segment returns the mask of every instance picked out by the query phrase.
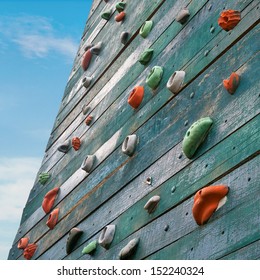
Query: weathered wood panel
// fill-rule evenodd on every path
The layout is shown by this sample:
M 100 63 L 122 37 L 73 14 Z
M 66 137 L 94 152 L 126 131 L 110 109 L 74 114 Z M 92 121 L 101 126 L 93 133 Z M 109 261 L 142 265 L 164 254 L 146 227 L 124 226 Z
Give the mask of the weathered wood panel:
M 258 258 L 256 248 L 259 236 L 254 227 L 259 220 L 259 210 L 253 209 L 253 202 L 257 202 L 259 163 L 259 82 L 256 78 L 259 72 L 259 1 L 232 0 L 227 2 L 219 1 L 180 0 L 144 1 L 126 1 L 126 20 L 121 24 L 116 23 L 113 18 L 116 12 L 108 22 L 100 19 L 100 13 L 110 7 L 114 8 L 117 1 L 111 0 L 107 4 L 103 1 L 94 1 L 75 60 L 39 173 L 49 171 L 53 176 L 45 186 L 41 186 L 36 180 L 23 212 L 20 226 L 9 255 L 9 259 L 23 259 L 21 251 L 16 248 L 19 238 L 26 236 L 39 245 L 33 259 L 117 259 L 119 250 L 133 236 L 143 236 L 134 259 L 147 258 L 161 259 L 184 258 L 218 259 L 225 258 Z M 193 194 L 203 186 L 222 182 L 239 186 L 230 193 L 230 201 L 217 212 L 207 225 L 197 228 L 190 211 L 183 211 L 191 208 Z M 215 123 L 206 141 L 196 154 L 194 160 L 188 160 L 181 152 L 182 139 L 189 125 L 203 116 L 211 116 Z M 105 252 L 100 246 L 92 257 L 80 255 L 82 248 L 90 241 L 98 237 L 103 227 L 110 222 L 118 226 L 111 249 Z M 54 204 L 60 209 L 58 225 L 50 231 L 46 225 L 47 217 L 40 206 L 44 195 L 55 186 L 60 186 L 60 193 Z M 232 32 L 224 32 L 216 23 L 222 8 L 233 8 L 241 11 L 241 22 Z M 86 43 L 103 41 L 104 47 L 85 73 L 81 70 L 80 63 Z M 166 88 L 167 80 L 175 70 L 186 70 L 185 83 L 180 93 L 174 97 Z M 145 86 L 145 98 L 138 110 L 133 110 L 127 103 L 128 94 L 137 83 Z M 145 80 L 153 65 L 164 66 L 163 80 L 154 92 L 145 85 Z M 67 235 L 72 226 L 78 226 L 85 231 L 73 252 L 67 256 L 65 250 Z M 121 147 L 124 137 L 135 132 L 140 140 L 134 156 L 130 158 L 121 153 Z M 241 76 L 241 82 L 235 94 L 230 96 L 223 87 L 221 82 L 235 70 Z M 75 136 L 80 137 L 83 142 L 79 151 L 75 152 L 72 148 L 65 155 L 57 151 L 58 145 Z M 161 201 L 155 213 L 148 215 L 142 208 L 146 201 L 154 194 L 160 194 Z M 92 172 L 87 174 L 79 168 L 86 154 L 95 154 L 97 158 Z M 154 26 L 148 38 L 142 39 L 138 33 L 140 27 L 146 19 L 153 19 Z M 154 52 L 151 62 L 145 67 L 137 61 L 144 48 L 153 47 Z M 182 25 L 175 21 L 175 17 L 183 6 L 188 6 L 191 14 L 187 23 Z M 91 126 L 86 127 L 81 110 L 82 104 L 88 104 L 94 117 Z M 93 82 L 88 90 L 81 89 L 77 90 L 78 84 L 84 74 L 94 76 Z M 250 226 L 234 239 L 232 226 L 237 229 L 246 218 Z M 120 43 L 119 36 L 124 29 L 131 33 L 131 38 L 125 46 Z M 171 223 L 169 233 L 161 230 L 167 221 Z M 221 225 L 225 226 L 225 233 L 215 238 Z M 145 184 L 145 179 L 151 175 L 153 179 L 152 185 Z M 245 183 L 251 171 L 250 182 Z M 177 188 L 171 196 L 172 186 Z M 227 237 L 232 236 L 233 241 L 229 242 Z M 195 240 L 196 246 L 189 248 Z M 214 236 L 206 236 L 211 231 Z M 223 242 L 219 248 L 217 242 Z M 253 217 L 248 217 L 250 210 Z M 173 228 L 178 223 L 178 229 Z

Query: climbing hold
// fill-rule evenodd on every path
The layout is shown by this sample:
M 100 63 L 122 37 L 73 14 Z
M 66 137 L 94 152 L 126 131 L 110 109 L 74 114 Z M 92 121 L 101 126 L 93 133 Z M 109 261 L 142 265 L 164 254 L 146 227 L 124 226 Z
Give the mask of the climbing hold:
M 51 176 L 49 173 L 40 173 L 39 176 L 38 181 L 43 185 L 46 183 Z
M 207 56 L 209 54 L 209 50 L 205 50 L 204 55 L 205 56 Z
M 87 172 L 88 174 L 93 166 L 95 159 L 95 155 L 87 155 L 83 162 L 81 166 L 81 169 Z
M 145 21 L 145 22 L 141 27 L 139 33 L 143 38 L 146 38 L 149 34 L 153 26 L 153 21 Z
M 25 238 L 21 238 L 18 243 L 17 248 L 20 249 L 25 249 L 27 246 L 29 242 L 29 238 L 27 237 L 23 237 Z
M 92 54 L 91 49 L 88 49 L 85 53 L 82 60 L 81 65 L 84 71 L 86 71 L 87 70 L 91 60 L 92 56 Z
M 169 225 L 167 223 L 164 228 L 164 230 L 166 233 L 169 229 Z
M 121 43 L 125 45 L 126 44 L 128 40 L 130 35 L 129 32 L 125 32 L 127 31 L 123 32 L 122 32 L 120 36 Z
M 76 151 L 79 150 L 79 149 L 81 145 L 81 143 L 80 138 L 76 137 L 72 138 L 72 146 Z
M 156 89 L 158 86 L 162 78 L 163 72 L 163 68 L 159 66 L 154 66 L 150 72 L 147 78 L 146 77 L 146 82 L 149 87 L 153 89 Z
M 222 12 L 218 20 L 218 23 L 220 27 L 226 31 L 230 31 L 231 30 L 238 24 L 241 19 L 241 16 L 239 11 L 233 10 L 226 10 Z
M 86 51 L 93 47 L 93 44 L 91 43 L 89 43 L 85 46 L 84 51 Z
M 90 107 L 85 104 L 82 106 L 82 112 L 85 116 L 87 114 L 90 109 Z
M 50 214 L 46 223 L 47 226 L 52 230 L 54 228 L 58 221 L 59 208 L 57 208 L 53 210 Z
M 97 55 L 100 53 L 102 46 L 102 42 L 100 41 L 90 49 L 90 51 L 91 53 Z
M 153 184 L 152 183 L 152 177 L 147 177 L 145 183 L 149 185 Z
M 81 82 L 84 87 L 87 88 L 88 88 L 91 83 L 92 79 L 91 77 L 84 77 Z
M 92 121 L 93 117 L 90 115 L 88 116 L 87 117 L 85 121 L 85 124 L 89 126 Z
M 66 250 L 67 254 L 70 254 L 72 251 L 81 235 L 82 235 L 83 231 L 78 228 L 74 227 L 76 228 L 72 228 L 69 233 L 67 240 L 66 246 Z
M 134 134 L 130 135 L 128 135 L 125 139 L 122 145 L 122 152 L 127 155 L 130 156 L 132 156 L 134 153 L 136 148 L 137 142 L 137 136 Z
M 24 250 L 23 255 L 25 259 L 30 260 L 33 256 L 37 248 L 37 244 L 33 243 L 29 244 Z
M 115 16 L 115 20 L 116 22 L 120 22 L 124 20 L 126 13 L 124 12 L 120 12 L 119 14 Z
M 58 146 L 57 150 L 64 153 L 67 153 L 69 149 L 70 145 L 70 140 L 69 139 L 62 144 L 63 145 Z
M 122 2 L 118 2 L 116 5 L 116 9 L 119 13 L 123 11 L 125 9 L 126 3 Z
M 137 109 L 141 103 L 143 99 L 144 93 L 144 87 L 142 86 L 136 86 L 132 91 L 129 96 L 128 99 L 128 104 L 134 108 L 135 109 Z
M 233 72 L 230 76 L 229 79 L 223 80 L 223 85 L 227 91 L 231 94 L 234 94 L 238 86 L 240 81 L 240 77 L 237 73 Z
M 80 138 L 76 137 L 72 138 L 72 146 L 76 151 L 79 150 L 79 149 L 81 145 L 81 143 Z
M 188 19 L 190 15 L 189 10 L 186 8 L 185 8 L 181 10 L 176 17 L 176 21 L 182 24 L 184 24 Z
M 213 123 L 212 119 L 208 117 L 204 117 L 206 118 L 202 118 L 194 123 L 192 125 L 188 130 L 185 135 L 182 146 L 184 154 L 185 154 L 187 158 L 191 159 L 193 155 L 194 155 L 196 151 L 205 139 L 208 134 L 211 127 Z
M 42 203 L 42 207 L 45 213 L 48 214 L 53 206 L 56 198 L 58 194 L 59 190 L 59 187 L 55 187 L 55 188 L 46 193 L 46 195 L 45 195 Z
M 183 84 L 185 76 L 185 72 L 183 71 L 175 71 L 171 76 L 168 81 L 167 83 L 167 87 L 172 93 L 177 94 L 180 90 Z
M 153 49 L 149 48 L 145 50 L 141 55 L 139 59 L 139 61 L 142 65 L 146 65 L 151 59 L 153 54 Z
M 139 242 L 139 238 L 135 238 L 133 239 L 121 250 L 119 254 L 119 258 L 122 260 L 128 259 L 130 257 L 135 253 Z
M 87 245 L 87 246 L 83 248 L 82 253 L 83 254 L 92 254 L 96 249 L 97 245 L 97 241 L 95 240 L 93 241 Z
M 154 196 L 148 200 L 144 207 L 145 211 L 146 209 L 149 214 L 150 214 L 154 212 L 160 200 L 160 196 L 156 195 L 157 196 Z
M 112 9 L 110 9 L 101 14 L 101 17 L 106 20 L 108 21 L 110 18 L 112 13 Z
M 215 27 L 213 26 L 211 26 L 210 31 L 210 33 L 214 33 L 215 29 Z
M 113 240 L 115 232 L 115 225 L 107 225 L 102 231 L 100 236 L 98 240 L 98 243 L 103 247 L 106 249 L 108 249 Z
M 193 207 L 192 208 L 193 215 L 195 220 L 198 225 L 202 225 L 206 223 L 215 211 L 221 207 L 219 206 L 223 206 L 223 200 L 226 201 L 225 197 L 229 191 L 228 187 L 224 185 L 219 185 L 215 186 L 209 186 L 204 188 L 200 190 L 195 194 Z

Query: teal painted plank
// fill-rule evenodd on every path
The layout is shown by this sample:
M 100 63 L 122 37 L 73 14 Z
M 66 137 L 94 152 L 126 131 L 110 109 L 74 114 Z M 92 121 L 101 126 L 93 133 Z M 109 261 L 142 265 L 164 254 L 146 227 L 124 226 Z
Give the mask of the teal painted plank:
M 260 240 L 253 242 L 253 243 L 231 253 L 221 258 L 223 260 L 259 260 L 260 258 L 260 250 L 259 252 L 260 244 Z

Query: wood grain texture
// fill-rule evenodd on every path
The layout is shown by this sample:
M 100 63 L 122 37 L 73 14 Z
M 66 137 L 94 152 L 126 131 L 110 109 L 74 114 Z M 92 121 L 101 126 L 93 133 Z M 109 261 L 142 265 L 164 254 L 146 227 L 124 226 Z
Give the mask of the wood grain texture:
M 109 139 L 110 134 L 106 133 L 107 134 L 101 135 L 99 134 L 102 133 L 107 125 L 110 125 L 111 129 L 109 129 L 109 133 L 112 133 L 114 128 L 116 128 L 120 127 L 120 122 L 118 122 L 119 117 L 115 118 L 114 117 L 116 124 L 113 123 L 111 124 L 108 123 L 110 119 L 110 111 L 107 111 L 106 114 L 107 116 L 102 118 L 101 121 L 105 121 L 105 123 L 101 122 L 96 125 L 100 124 L 103 126 L 95 126 L 95 122 L 94 124 L 91 129 L 93 129 L 92 130 L 92 134 L 90 130 L 88 133 L 90 133 L 93 135 L 100 135 L 95 141 L 94 142 L 92 137 L 90 137 L 86 140 L 91 143 L 87 143 L 85 144 L 90 150 L 92 145 L 96 146 L 91 150 L 95 151 L 98 147 L 102 145 L 102 141 L 101 144 L 99 141 L 105 140 Z M 123 107 L 122 117 L 120 117 L 120 121 L 122 118 L 122 122 L 125 122 L 125 118 L 128 116 L 125 113 L 125 109 L 128 109 L 126 113 L 131 114 L 131 110 L 128 108 Z M 71 165 L 71 158 L 65 157 L 59 153 L 56 153 L 57 156 L 63 156 L 63 162 L 67 163 L 69 158 L 70 162 Z M 59 166 L 58 169 L 56 170 L 57 174 L 62 174 L 60 169 L 59 168 L 63 168 L 64 165 L 59 162 Z M 78 153 L 76 154 L 71 151 L 75 156 L 78 160 Z M 68 177 L 69 174 L 65 168 L 64 171 Z M 166 93 L 166 97 L 170 96 L 171 97 L 168 92 Z M 120 106 L 125 106 L 125 104 L 122 104 L 122 101 Z M 32 194 L 37 194 L 37 190 Z M 162 101 L 167 102 L 167 100 L 163 99 Z M 147 107 L 145 107 L 149 110 L 151 108 Z M 161 106 L 161 103 L 158 103 L 159 106 Z M 113 107 L 117 106 L 115 103 Z M 158 108 L 156 107 L 153 109 L 155 110 Z M 40 187 L 39 190 L 43 190 Z M 83 158 L 81 158 L 82 162 Z M 144 120 L 141 121 L 145 121 L 145 118 Z M 220 48 L 219 51 L 221 50 Z M 130 92 L 130 87 L 129 90 Z M 87 134 L 86 137 L 88 136 Z
M 259 127 L 260 119 L 259 78 L 259 1 L 232 0 L 224 3 L 220 0 L 181 0 L 126 1 L 126 20 L 119 24 L 114 21 L 116 0 L 111 0 L 107 3 L 98 0 L 93 3 L 73 66 L 39 172 L 50 172 L 52 176 L 45 186 L 40 185 L 36 179 L 23 212 L 20 225 L 9 254 L 9 259 L 23 259 L 22 251 L 17 249 L 17 241 L 24 236 L 28 236 L 31 242 L 37 242 L 38 248 L 32 259 L 118 259 L 119 250 L 133 237 L 142 237 L 134 259 L 259 259 L 256 248 L 260 237 L 256 227 L 259 222 L 259 210 L 254 206 L 259 198 Z M 215 213 L 206 226 L 197 227 L 190 212 L 195 192 L 205 185 L 225 182 L 231 186 L 230 198 L 225 206 Z M 191 161 L 182 154 L 182 139 L 189 126 L 198 119 L 209 115 L 215 121 L 209 135 Z M 99 237 L 101 231 L 109 222 L 117 225 L 116 235 L 110 249 L 106 252 L 99 246 L 93 256 L 81 255 L 82 248 L 89 242 Z M 47 217 L 41 207 L 42 199 L 47 192 L 57 186 L 61 187 L 54 206 L 60 208 L 58 224 L 50 231 L 46 225 Z M 238 26 L 228 33 L 217 25 L 218 16 L 227 5 L 241 11 L 241 20 Z M 95 56 L 88 70 L 83 74 L 80 64 L 86 43 L 103 41 L 103 47 L 99 56 Z M 167 80 L 175 70 L 184 70 L 186 74 L 184 84 L 178 95 L 174 96 L 166 87 Z M 153 91 L 144 83 L 146 78 L 154 65 L 162 66 L 165 70 L 159 87 Z M 134 111 L 127 103 L 128 96 L 135 85 L 144 85 L 145 93 L 141 106 Z M 65 248 L 68 233 L 73 226 L 79 226 L 84 232 L 72 253 L 67 256 Z M 135 156 L 129 157 L 122 153 L 121 146 L 126 136 L 135 132 L 139 138 Z M 237 72 L 242 77 L 235 95 L 230 95 L 221 84 L 233 72 Z M 76 136 L 81 138 L 82 146 L 77 152 L 70 148 L 67 154 L 59 153 L 56 148 L 65 141 Z M 142 208 L 153 195 L 160 195 L 161 199 L 156 211 L 150 215 Z M 90 175 L 79 169 L 87 154 L 95 154 L 96 160 Z M 154 20 L 153 30 L 145 40 L 137 33 L 143 22 L 149 19 Z M 140 54 L 149 47 L 154 49 L 153 58 L 146 67 L 137 62 Z M 184 26 L 174 20 L 182 6 L 188 6 L 191 15 Z M 83 104 L 90 106 L 93 121 L 89 127 L 84 124 L 85 117 L 80 110 Z M 84 74 L 93 76 L 93 81 L 87 90 L 78 86 Z M 132 34 L 126 46 L 120 43 L 119 34 L 127 29 Z M 114 13 L 109 22 L 100 18 L 100 14 L 110 6 Z M 145 183 L 147 177 L 153 177 L 151 186 Z M 162 229 L 168 222 L 170 226 L 168 233 Z M 241 233 L 235 234 L 240 227 Z M 243 222 L 248 221 L 248 228 Z

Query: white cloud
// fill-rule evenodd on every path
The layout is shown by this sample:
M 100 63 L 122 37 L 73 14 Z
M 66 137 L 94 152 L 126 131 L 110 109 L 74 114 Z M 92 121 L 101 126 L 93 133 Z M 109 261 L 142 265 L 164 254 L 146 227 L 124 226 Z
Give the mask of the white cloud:
M 0 222 L 6 221 L 9 222 L 16 222 L 20 220 L 22 212 L 28 197 L 29 193 L 32 188 L 38 171 L 40 167 L 41 161 L 43 159 L 37 158 L 0 158 L 0 203 L 1 207 L 0 216 Z
M 77 50 L 77 42 L 68 36 L 60 36 L 53 26 L 51 20 L 44 17 L 36 16 L 26 16 L 25 15 L 18 17 L 0 17 L 0 34 L 8 41 L 16 44 L 25 56 L 30 58 L 37 57 L 46 57 L 49 53 L 54 52 L 61 54 L 69 58 L 74 58 Z

